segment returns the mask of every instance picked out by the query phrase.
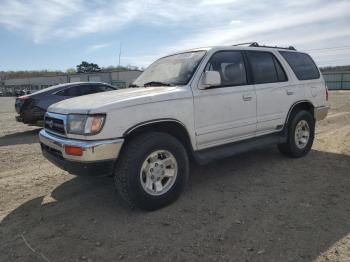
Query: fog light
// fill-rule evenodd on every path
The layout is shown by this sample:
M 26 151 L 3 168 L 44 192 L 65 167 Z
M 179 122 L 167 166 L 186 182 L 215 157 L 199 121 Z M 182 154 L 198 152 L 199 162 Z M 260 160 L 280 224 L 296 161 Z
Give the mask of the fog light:
M 83 149 L 80 147 L 69 146 L 65 146 L 65 153 L 69 155 L 78 156 L 82 156 L 83 154 Z

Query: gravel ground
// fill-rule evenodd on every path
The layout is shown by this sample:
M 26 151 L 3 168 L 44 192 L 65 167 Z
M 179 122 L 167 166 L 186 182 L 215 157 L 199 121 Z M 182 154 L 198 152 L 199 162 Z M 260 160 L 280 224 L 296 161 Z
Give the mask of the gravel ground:
M 75 177 L 55 167 L 42 157 L 37 137 L 38 129 L 14 122 L 14 98 L 0 98 L 0 261 L 195 261 L 350 261 L 350 92 L 330 92 L 332 109 L 328 118 L 319 123 L 316 130 L 316 140 L 310 154 L 302 159 L 288 159 L 279 154 L 275 147 L 249 153 L 226 159 L 204 166 L 192 166 L 189 184 L 179 200 L 169 207 L 153 212 L 131 211 L 124 208 L 118 203 L 111 178 Z

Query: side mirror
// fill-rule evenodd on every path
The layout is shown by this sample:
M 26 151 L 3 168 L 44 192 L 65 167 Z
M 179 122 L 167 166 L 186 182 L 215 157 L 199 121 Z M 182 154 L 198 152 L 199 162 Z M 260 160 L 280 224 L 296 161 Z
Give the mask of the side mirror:
M 219 72 L 217 71 L 207 71 L 203 73 L 200 83 L 200 89 L 205 89 L 213 86 L 217 86 L 221 84 L 221 77 Z

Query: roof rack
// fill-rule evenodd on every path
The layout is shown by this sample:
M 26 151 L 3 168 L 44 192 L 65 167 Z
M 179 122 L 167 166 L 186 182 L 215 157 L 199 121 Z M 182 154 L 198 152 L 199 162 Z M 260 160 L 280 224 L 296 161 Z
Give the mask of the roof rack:
M 232 46 L 239 46 L 246 45 L 254 47 L 258 47 L 260 45 L 256 42 L 248 42 L 244 43 L 235 44 Z
M 296 51 L 296 49 L 292 46 L 286 47 L 270 46 L 264 45 L 260 45 L 256 42 L 246 42 L 248 43 L 243 43 L 232 45 L 235 46 L 248 45 L 250 47 L 255 47 L 272 48 L 276 48 L 281 49 L 292 50 Z

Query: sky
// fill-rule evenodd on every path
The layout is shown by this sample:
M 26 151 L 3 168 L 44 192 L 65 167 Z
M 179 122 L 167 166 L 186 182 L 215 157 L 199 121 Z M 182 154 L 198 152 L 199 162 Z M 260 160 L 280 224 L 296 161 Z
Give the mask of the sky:
M 319 66 L 350 64 L 350 0 L 291 0 L 287 1 L 265 0 L 194 0 L 190 1 L 178 0 L 174 1 L 154 0 L 0 0 L 0 71 L 15 70 L 64 70 L 75 67 L 82 61 L 94 62 L 103 67 L 118 65 L 119 50 L 121 45 L 121 65 L 128 65 L 146 67 L 156 59 L 170 53 L 197 47 L 220 45 L 229 45 L 245 42 L 255 42 L 268 45 L 293 46 L 300 50 L 309 52 Z

